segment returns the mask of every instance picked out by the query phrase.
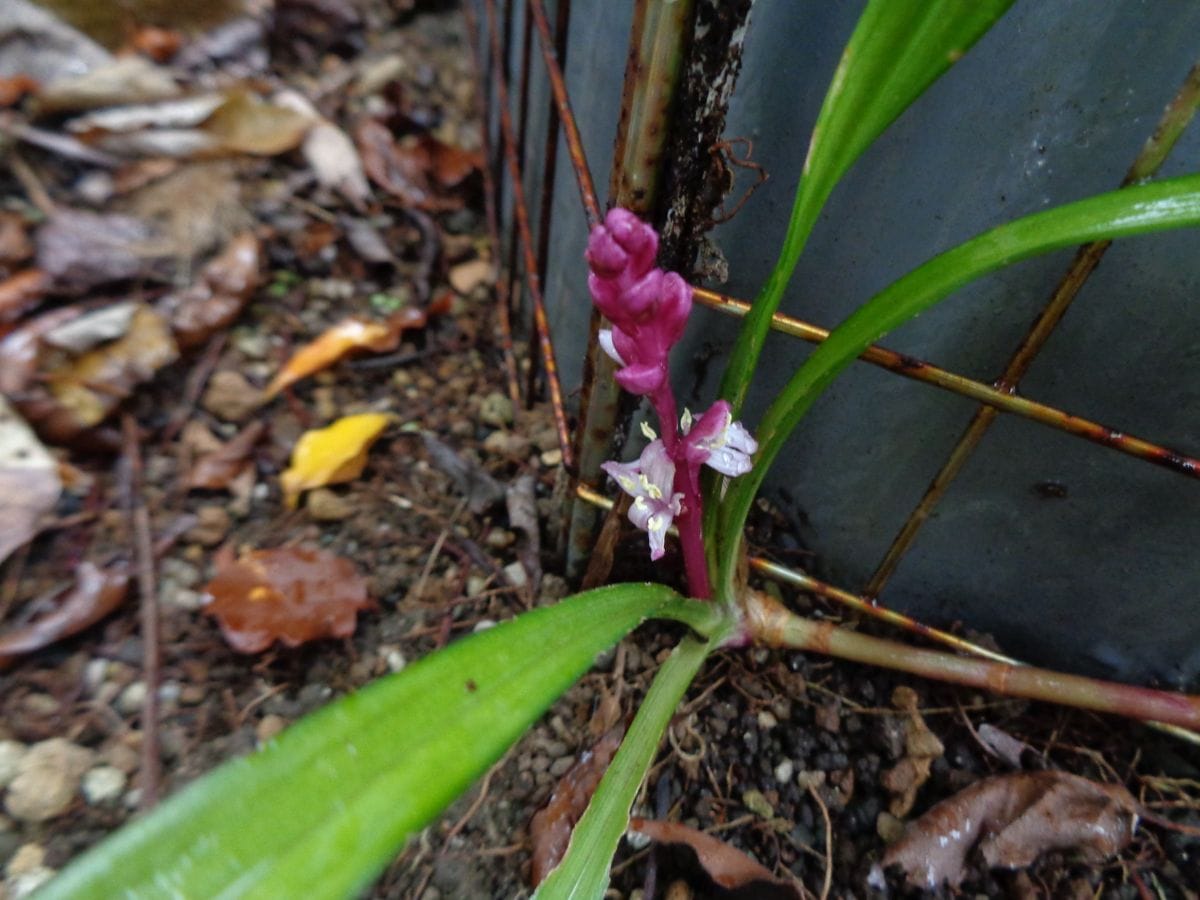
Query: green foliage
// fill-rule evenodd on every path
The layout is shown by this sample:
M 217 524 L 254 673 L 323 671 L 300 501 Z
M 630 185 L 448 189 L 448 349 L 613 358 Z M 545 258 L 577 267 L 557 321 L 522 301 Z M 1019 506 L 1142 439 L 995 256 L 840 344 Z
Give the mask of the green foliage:
M 593 663 L 595 657 L 648 617 L 676 618 L 707 632 L 718 624 L 712 607 L 684 600 L 666 586 L 628 583 L 583 593 L 464 639 L 305 718 L 258 753 L 226 764 L 82 856 L 41 892 L 43 898 L 186 897 L 333 898 L 351 896 L 382 869 L 412 833 L 423 827 L 490 765 Z
M 536 892 L 534 900 L 600 900 L 606 891 L 611 861 L 621 837 L 627 828 L 631 806 L 656 754 L 660 741 L 685 691 L 708 654 L 720 642 L 717 636 L 706 642 L 688 638 L 678 645 L 658 672 L 622 744 L 600 783 L 584 815 L 574 828 L 567 854 Z
M 1039 254 L 1100 239 L 1125 237 L 1181 227 L 1200 225 L 1200 174 L 1122 189 L 1035 214 L 996 227 L 932 259 L 880 292 L 839 325 L 802 365 L 764 415 L 757 432 L 760 447 L 752 472 L 731 482 L 719 514 L 719 524 L 724 535 L 740 535 L 754 495 L 788 435 L 822 391 L 846 365 L 887 332 L 939 302 L 970 281 L 1002 267 Z M 736 566 L 737 539 L 723 543 L 719 569 L 728 579 Z
M 720 394 L 731 403 L 737 419 L 774 314 L 823 205 L 842 176 L 869 145 L 956 60 L 979 39 L 1012 4 L 1010 0 L 870 0 L 843 53 L 815 125 L 780 256 L 743 325 L 726 368 Z

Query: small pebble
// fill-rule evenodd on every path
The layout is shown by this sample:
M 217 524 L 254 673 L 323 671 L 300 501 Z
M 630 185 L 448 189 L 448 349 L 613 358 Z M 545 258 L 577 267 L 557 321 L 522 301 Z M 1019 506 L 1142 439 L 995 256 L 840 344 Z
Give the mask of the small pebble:
M 550 774 L 556 777 L 561 777 L 573 766 L 575 761 L 573 757 L 569 756 L 565 756 L 554 760 L 550 767 Z
M 145 682 L 139 680 L 131 683 L 118 695 L 115 706 L 121 714 L 130 715 L 137 714 L 143 709 L 148 691 Z
M 794 773 L 794 763 L 789 759 L 785 759 L 775 767 L 774 774 L 776 781 L 781 784 L 787 784 L 791 779 Z
M 2 894 L 7 900 L 14 900 L 28 896 L 50 880 L 57 873 L 45 865 L 45 850 L 40 844 L 28 843 L 20 846 L 9 860 L 5 869 L 6 877 Z
M 508 396 L 498 391 L 494 391 L 483 398 L 480 404 L 479 413 L 480 422 L 502 429 L 513 421 L 513 404 Z
M 62 814 L 69 808 L 79 786 L 82 775 L 91 766 L 93 755 L 91 751 L 61 738 L 54 738 L 32 745 L 18 763 L 16 775 L 9 784 L 5 799 L 6 810 L 15 818 L 27 822 L 45 821 Z
M 265 744 L 287 727 L 288 723 L 286 719 L 276 714 L 267 714 L 261 719 L 256 727 L 256 738 L 260 744 Z
M 497 622 L 494 620 L 484 618 L 478 621 L 472 628 L 473 633 L 478 633 L 492 628 L 496 626 Z
M 485 538 L 485 543 L 489 548 L 496 549 L 503 549 L 512 545 L 515 541 L 515 535 L 510 531 L 498 528 L 494 528 L 490 530 Z
M 397 647 L 379 648 L 388 668 L 392 673 L 401 671 L 406 666 L 406 660 L 402 652 Z
M 876 821 L 876 831 L 880 838 L 887 844 L 893 843 L 901 837 L 905 830 L 904 822 L 887 811 L 880 811 Z
M 479 575 L 470 575 L 467 580 L 466 589 L 466 593 L 468 597 L 473 598 L 479 596 L 487 587 L 488 583 L 488 579 Z
M 556 448 L 543 452 L 540 456 L 541 463 L 548 468 L 552 468 L 561 464 L 563 459 L 561 449 Z
M 767 710 L 760 710 L 757 715 L 757 723 L 760 730 L 771 730 L 777 726 L 778 722 L 774 714 Z
M 207 505 L 199 508 L 196 513 L 197 522 L 186 534 L 187 539 L 207 547 L 216 546 L 224 540 L 231 526 L 231 518 L 224 506 L 214 505 Z
M 119 798 L 126 786 L 127 780 L 126 775 L 122 770 L 110 765 L 103 765 L 89 770 L 82 779 L 82 792 L 89 805 L 99 805 L 109 803 Z
M 318 488 L 309 492 L 305 507 L 310 517 L 317 521 L 329 522 L 340 521 L 349 517 L 354 511 L 353 505 L 342 496 L 327 488 Z
M 239 423 L 246 420 L 261 405 L 263 397 L 261 391 L 245 379 L 243 375 L 234 370 L 221 370 L 213 374 L 202 397 L 201 404 L 203 408 L 223 421 Z M 253 353 L 247 353 L 247 347 L 239 347 L 245 355 L 260 356 L 265 353 L 265 346 L 261 348 L 255 347 Z
M 22 743 L 11 740 L 2 740 L 0 744 L 0 789 L 6 787 L 18 773 L 20 762 L 27 752 L 27 747 Z
M 518 588 L 525 586 L 528 580 L 527 574 L 523 566 L 518 562 L 514 562 L 504 567 L 503 571 L 505 576 L 511 585 Z

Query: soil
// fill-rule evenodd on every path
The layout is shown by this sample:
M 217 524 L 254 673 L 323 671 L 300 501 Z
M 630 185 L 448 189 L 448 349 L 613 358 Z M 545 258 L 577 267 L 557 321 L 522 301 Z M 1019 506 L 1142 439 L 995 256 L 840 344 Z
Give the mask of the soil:
M 478 627 L 562 597 L 569 590 L 554 550 L 561 525 L 563 481 L 552 413 L 543 402 L 512 410 L 494 329 L 494 287 L 486 280 L 454 295 L 451 310 L 407 335 L 394 354 L 341 363 L 253 413 L 268 429 L 253 458 L 253 483 L 239 493 L 186 490 L 178 422 L 200 422 L 225 439 L 237 431 L 236 413 L 208 389 L 232 372 L 261 388 L 293 349 L 349 314 L 378 317 L 392 303 L 422 303 L 448 291 L 450 272 L 487 251 L 478 175 L 429 216 L 436 235 L 392 201 L 360 214 L 313 181 L 295 154 L 227 162 L 241 199 L 237 224 L 251 223 L 266 246 L 265 282 L 234 325 L 139 388 L 124 406 L 140 426 L 144 499 L 156 537 L 189 513 L 201 520 L 161 557 L 157 572 L 161 666 L 156 685 L 147 685 L 138 604 L 133 599 L 98 625 L 29 655 L 0 676 L 0 738 L 25 744 L 63 737 L 129 779 L 116 796 L 97 803 L 77 794 L 66 813 L 38 823 L 0 816 L 0 865 L 8 865 L 7 892 L 21 893 L 12 862 L 32 844 L 54 870 L 134 816 L 145 787 L 139 752 L 146 734 L 141 699 L 155 688 L 163 703 L 157 729 L 164 765 L 161 793 L 168 794 L 329 701 Z M 945 747 L 906 820 L 985 775 L 1009 770 L 977 737 L 981 724 L 999 728 L 1029 745 L 1022 763 L 1124 784 L 1161 816 L 1200 826 L 1200 751 L 1134 724 L 1070 710 L 1000 699 L 803 654 L 756 649 L 721 652 L 705 666 L 670 729 L 636 809 L 642 815 L 685 822 L 716 834 L 794 882 L 803 896 L 872 897 L 867 878 L 896 829 L 882 775 L 904 755 L 904 714 L 891 703 L 898 686 L 915 689 L 922 719 Z M 516 898 L 531 894 L 529 824 L 567 768 L 597 741 L 613 698 L 627 721 L 679 630 L 650 624 L 605 656 L 480 783 L 405 848 L 366 896 L 396 898 Z M 386 103 L 403 108 L 409 128 L 471 151 L 479 146 L 469 59 L 456 10 L 432 9 L 401 16 L 382 3 L 370 8 L 368 36 L 311 67 L 311 57 L 275 73 L 283 83 L 330 86 L 323 111 L 348 130 L 354 117 Z M 367 579 L 378 609 L 361 615 L 354 636 L 246 655 L 234 652 L 198 603 L 218 546 L 261 548 L 297 544 L 318 546 L 353 560 Z M 132 539 L 121 499 L 121 455 L 63 449 L 85 488 L 67 491 L 50 528 L 0 568 L 5 629 L 42 611 L 37 601 L 81 562 L 127 554 Z M 1101 866 L 1050 852 L 1029 870 L 988 872 L 976 858 L 960 893 L 988 897 L 1195 897 L 1200 880 L 1200 844 L 1194 836 L 1143 823 L 1127 850 Z M 299 434 L 342 415 L 369 410 L 396 417 L 359 478 L 324 495 L 324 511 L 286 509 L 278 483 Z M 504 485 L 533 476 L 543 551 L 533 566 L 527 536 L 509 521 L 502 501 L 474 513 L 420 438 L 429 432 Z M 728 897 L 672 854 L 624 841 L 616 860 L 610 897 Z M 78 169 L 53 155 L 29 153 L 32 169 L 52 194 L 69 203 Z M 398 60 L 392 93 L 327 98 L 386 57 Z M 761 510 L 753 533 L 758 550 L 794 564 L 796 542 L 776 518 Z M 394 262 L 371 262 L 347 235 L 350 223 L 367 217 L 393 251 Z M 613 580 L 645 577 L 642 542 L 628 534 Z M 785 588 L 784 602 L 814 616 L 845 620 L 843 611 Z M 28 184 L 0 176 L 9 207 L 20 207 Z M 916 894 L 889 872 L 889 894 Z

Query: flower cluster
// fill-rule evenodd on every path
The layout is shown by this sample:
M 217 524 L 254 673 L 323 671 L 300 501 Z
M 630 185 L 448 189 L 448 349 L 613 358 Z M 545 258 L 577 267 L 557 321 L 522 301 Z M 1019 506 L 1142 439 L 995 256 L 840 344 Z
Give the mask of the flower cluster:
M 614 374 L 619 384 L 631 393 L 647 396 L 664 430 L 661 439 L 645 426 L 650 441 L 637 460 L 629 463 L 608 462 L 602 467 L 634 501 L 629 512 L 630 521 L 648 534 L 652 560 L 663 556 L 666 530 L 677 520 L 692 592 L 698 596 L 708 596 L 708 580 L 701 533 L 699 469 L 704 464 L 732 478 L 750 471 L 757 443 L 740 423 L 733 421 L 729 403 L 719 400 L 696 419 L 686 410 L 677 422 L 675 398 L 669 381 L 668 359 L 670 350 L 681 337 L 692 306 L 692 288 L 677 274 L 654 267 L 658 246 L 658 234 L 629 211 L 617 207 L 590 234 L 586 256 L 590 269 L 588 287 L 597 307 L 612 324 L 611 330 L 601 331 L 599 338 L 604 351 L 622 367 Z

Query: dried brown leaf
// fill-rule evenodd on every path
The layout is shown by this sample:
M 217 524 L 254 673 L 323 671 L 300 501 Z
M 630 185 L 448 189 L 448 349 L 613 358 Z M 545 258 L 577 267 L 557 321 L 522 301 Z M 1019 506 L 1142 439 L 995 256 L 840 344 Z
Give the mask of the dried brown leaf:
M 1130 841 L 1140 813 L 1137 802 L 1123 786 L 1099 783 L 1063 771 L 1016 772 L 985 779 L 940 802 L 909 827 L 905 835 L 886 851 L 882 866 L 900 865 L 912 886 L 932 890 L 945 882 L 956 888 L 965 876 L 966 855 L 977 845 L 988 867 L 1018 868 L 1031 865 L 1042 852 L 1064 849 L 1082 854 L 1089 862 L 1100 862 L 1118 852 Z
M 530 838 L 533 844 L 531 877 L 534 885 L 538 885 L 563 858 L 574 826 L 582 816 L 600 780 L 620 745 L 625 729 L 618 725 L 605 733 L 590 750 L 584 752 L 573 766 L 562 776 L 544 807 L 534 814 L 530 823 Z
M 229 326 L 239 315 L 258 285 L 261 260 L 261 244 L 251 231 L 233 237 L 223 250 L 204 267 L 197 282 L 185 290 L 163 298 L 158 307 L 167 311 L 173 333 L 180 346 L 186 349 L 202 344 L 215 333 Z
M 178 358 L 178 348 L 165 322 L 160 315 L 148 306 L 139 304 L 130 321 L 128 330 L 123 336 L 76 357 L 62 356 L 48 367 L 45 376 L 54 399 L 79 431 L 101 423 L 139 385 L 151 379 L 157 371 Z
M 10 665 L 20 657 L 44 648 L 97 622 L 119 607 L 124 600 L 129 587 L 129 575 L 125 564 L 116 564 L 103 569 L 85 560 L 76 568 L 74 585 L 61 592 L 57 609 L 25 626 L 14 629 L 0 636 L 0 669 Z
M 35 535 L 40 518 L 54 508 L 62 489 L 56 462 L 27 425 L 0 394 L 0 562 Z
M 12 212 L 0 211 L 0 266 L 10 266 L 23 263 L 32 256 L 34 249 L 24 217 Z
M 745 891 L 747 896 L 758 898 L 779 898 L 783 900 L 800 900 L 802 895 L 791 882 L 778 878 L 769 870 L 744 852 L 717 838 L 698 830 L 676 822 L 649 820 L 633 817 L 630 822 L 630 829 L 663 844 L 685 846 L 691 850 L 707 876 L 718 886 L 728 891 Z
M 290 647 L 326 637 L 348 637 L 354 633 L 358 611 L 373 608 L 365 581 L 351 561 L 323 550 L 299 547 L 247 552 L 234 562 L 218 563 L 218 572 L 205 588 L 207 599 L 205 612 L 215 617 L 228 644 L 241 653 L 259 653 L 277 640 Z
M 202 489 L 217 490 L 224 489 L 251 465 L 251 453 L 267 428 L 261 421 L 253 421 L 234 437 L 217 449 L 198 458 L 188 474 L 187 485 L 189 489 Z
M 285 152 L 298 147 L 313 123 L 312 119 L 291 109 L 267 102 L 246 91 L 233 91 L 204 124 L 204 130 L 217 139 L 221 146 L 226 151 L 268 156 Z
M 883 786 L 894 795 L 889 807 L 892 814 L 897 817 L 903 817 L 911 811 L 919 789 L 929 778 L 932 763 L 944 753 L 942 742 L 928 728 L 918 710 L 918 698 L 914 690 L 905 686 L 895 688 L 892 699 L 893 705 L 909 713 L 905 724 L 905 756 L 892 768 L 883 772 L 881 779 Z

